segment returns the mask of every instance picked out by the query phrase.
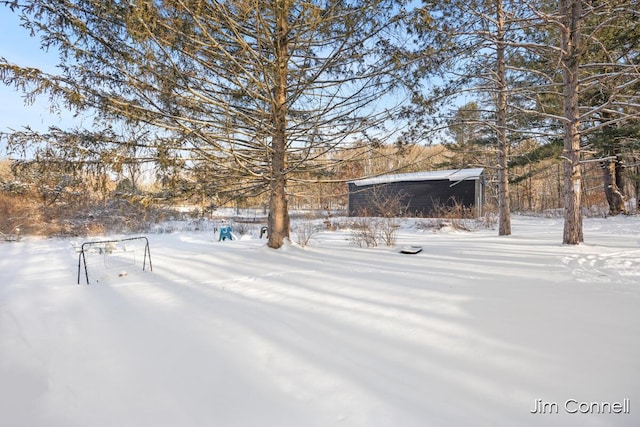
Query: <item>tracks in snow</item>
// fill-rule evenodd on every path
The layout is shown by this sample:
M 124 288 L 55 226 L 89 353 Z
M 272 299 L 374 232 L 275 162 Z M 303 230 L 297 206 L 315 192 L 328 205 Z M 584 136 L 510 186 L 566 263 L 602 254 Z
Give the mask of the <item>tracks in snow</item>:
M 562 259 L 563 264 L 572 271 L 574 277 L 578 282 L 601 283 L 609 283 L 615 285 L 640 285 L 640 251 L 636 250 L 632 251 L 628 251 L 605 254 L 589 254 L 585 253 L 566 256 Z

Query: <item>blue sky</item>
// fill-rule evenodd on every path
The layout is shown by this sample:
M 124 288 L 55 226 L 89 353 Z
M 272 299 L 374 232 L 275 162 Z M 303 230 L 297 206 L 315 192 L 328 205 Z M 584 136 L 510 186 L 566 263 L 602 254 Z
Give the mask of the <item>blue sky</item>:
M 17 13 L 11 11 L 8 7 L 0 6 L 0 57 L 5 58 L 8 62 L 23 66 L 30 66 L 53 72 L 57 61 L 57 54 L 53 52 L 46 52 L 40 49 L 38 37 L 31 37 L 26 29 L 21 27 Z M 52 125 L 63 127 L 72 126 L 74 122 L 71 113 L 60 116 L 53 114 L 49 111 L 48 100 L 44 98 L 29 106 L 25 105 L 22 95 L 11 87 L 6 86 L 0 82 L 0 132 L 6 132 L 10 129 L 20 129 L 27 124 L 36 130 L 45 130 Z

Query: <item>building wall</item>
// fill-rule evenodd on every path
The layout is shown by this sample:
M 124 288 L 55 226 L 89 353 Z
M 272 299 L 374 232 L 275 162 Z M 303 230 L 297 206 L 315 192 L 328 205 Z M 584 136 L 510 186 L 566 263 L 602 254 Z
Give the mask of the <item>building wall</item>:
M 460 204 L 466 208 L 477 207 L 477 200 L 481 205 L 483 196 L 482 185 L 479 180 L 469 180 L 454 182 L 447 180 L 395 182 L 390 183 L 361 186 L 349 183 L 349 216 L 374 216 L 387 215 L 387 212 L 381 212 L 380 206 L 392 212 L 394 216 L 406 215 L 428 217 L 437 215 L 437 210 L 443 206 L 451 207 L 455 204 Z M 473 213 L 479 215 L 481 211 L 477 210 Z

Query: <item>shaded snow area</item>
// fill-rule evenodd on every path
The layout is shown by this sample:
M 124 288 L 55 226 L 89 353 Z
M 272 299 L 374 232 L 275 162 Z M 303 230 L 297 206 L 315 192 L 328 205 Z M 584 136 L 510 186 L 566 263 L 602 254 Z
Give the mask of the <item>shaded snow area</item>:
M 514 217 L 511 237 L 497 237 L 495 230 L 467 232 L 421 230 L 408 222 L 399 230 L 397 247 L 360 248 L 350 244 L 349 231 L 318 232 L 305 248 L 292 244 L 274 252 L 258 237 L 218 242 L 210 231 L 148 235 L 154 271 L 143 271 L 144 251 L 135 241 L 121 247 L 95 247 L 86 252 L 90 285 L 77 285 L 79 239 L 26 240 L 0 244 L 0 426 L 11 427 L 305 426 L 640 426 L 640 217 L 585 219 L 585 245 L 561 246 L 562 219 Z M 415 255 L 399 254 L 401 245 L 421 245 L 424 251 Z

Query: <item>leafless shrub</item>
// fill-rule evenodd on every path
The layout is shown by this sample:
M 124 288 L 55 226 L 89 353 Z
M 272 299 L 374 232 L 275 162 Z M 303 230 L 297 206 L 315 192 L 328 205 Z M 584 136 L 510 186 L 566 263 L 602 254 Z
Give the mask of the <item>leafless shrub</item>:
M 492 230 L 496 228 L 498 221 L 498 217 L 496 212 L 488 211 L 484 213 L 484 215 L 476 220 L 475 223 L 479 229 L 488 229 Z
M 361 217 L 355 222 L 355 226 L 351 234 L 351 243 L 360 247 L 375 247 L 382 243 L 387 246 L 391 246 L 395 245 L 397 237 L 397 232 L 400 227 L 398 220 L 394 218 L 383 218 Z
M 369 207 L 359 214 L 362 216 L 374 216 L 388 218 L 397 217 L 406 215 L 409 205 L 408 201 L 409 197 L 408 193 L 403 190 L 396 191 L 391 187 L 387 185 L 379 185 L 371 188 L 367 197 L 367 203 Z
M 387 246 L 393 246 L 396 242 L 397 232 L 400 227 L 398 217 L 406 215 L 408 207 L 408 195 L 404 190 L 397 191 L 390 187 L 384 185 L 380 185 L 372 188 L 367 198 L 367 207 L 358 212 L 360 219 L 355 222 L 351 228 L 353 229 L 351 242 L 358 246 L 375 247 L 381 243 Z
M 395 218 L 386 217 L 376 222 L 377 233 L 385 245 L 390 247 L 395 245 L 397 238 L 397 232 L 400 227 L 400 222 Z
M 416 221 L 415 226 L 419 230 L 426 230 L 437 231 L 446 227 L 450 227 L 456 230 L 463 231 L 470 231 L 482 229 L 495 229 L 498 221 L 497 213 L 494 211 L 486 211 L 483 216 L 476 218 L 472 217 L 473 210 L 457 203 L 451 206 L 439 206 L 437 211 L 438 217 L 425 219 Z
M 434 203 L 434 207 L 430 215 L 437 218 L 452 219 L 472 219 L 476 217 L 475 208 L 465 206 L 459 201 L 453 197 L 451 197 L 446 204 Z
M 312 217 L 308 216 L 295 222 L 295 226 L 292 228 L 296 235 L 296 242 L 301 246 L 307 246 L 312 237 L 319 232 L 319 227 L 315 223 Z
M 432 212 L 432 216 L 443 219 L 448 220 L 449 225 L 456 230 L 467 231 L 471 230 L 469 223 L 469 221 L 475 219 L 475 208 L 465 206 L 458 200 L 452 197 L 446 204 L 442 204 L 436 203 Z
M 359 247 L 374 247 L 378 246 L 378 240 L 373 220 L 369 217 L 362 217 L 353 222 L 353 230 L 350 237 L 350 242 Z

